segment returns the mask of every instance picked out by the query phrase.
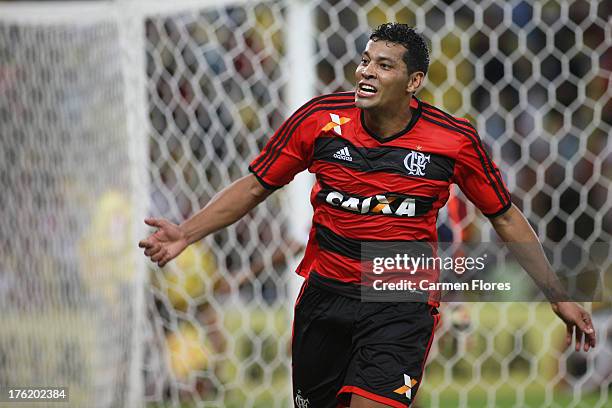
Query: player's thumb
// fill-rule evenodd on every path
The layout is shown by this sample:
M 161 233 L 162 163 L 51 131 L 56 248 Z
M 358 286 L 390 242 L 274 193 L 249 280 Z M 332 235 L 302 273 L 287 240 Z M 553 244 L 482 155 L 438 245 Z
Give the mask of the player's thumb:
M 161 228 L 163 225 L 163 221 L 162 219 L 152 218 L 145 218 L 144 223 L 150 226 Z

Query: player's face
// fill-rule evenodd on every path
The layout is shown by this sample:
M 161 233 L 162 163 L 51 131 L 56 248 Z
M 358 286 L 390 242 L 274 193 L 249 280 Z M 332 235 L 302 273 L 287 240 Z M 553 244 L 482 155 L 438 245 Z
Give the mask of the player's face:
M 363 109 L 382 108 L 397 109 L 398 106 L 405 106 L 409 101 L 412 93 L 416 91 L 422 79 L 422 72 L 415 85 L 415 74 L 409 75 L 406 64 L 402 59 L 406 50 L 404 46 L 382 40 L 375 41 L 369 40 L 356 71 L 356 106 Z

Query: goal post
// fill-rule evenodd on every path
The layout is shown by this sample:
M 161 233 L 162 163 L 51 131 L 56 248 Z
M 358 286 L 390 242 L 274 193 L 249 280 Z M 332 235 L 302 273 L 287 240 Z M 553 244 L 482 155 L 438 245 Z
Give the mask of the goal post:
M 141 406 L 143 402 L 142 362 L 143 358 L 144 296 L 146 277 L 145 263 L 134 243 L 147 232 L 141 223 L 148 210 L 148 137 L 146 107 L 143 23 L 106 2 L 60 3 L 0 3 L 0 107 L 2 212 L 0 270 L 2 315 L 0 319 L 0 387 L 68 387 L 69 406 L 80 407 Z M 0 406 L 12 403 L 3 399 Z

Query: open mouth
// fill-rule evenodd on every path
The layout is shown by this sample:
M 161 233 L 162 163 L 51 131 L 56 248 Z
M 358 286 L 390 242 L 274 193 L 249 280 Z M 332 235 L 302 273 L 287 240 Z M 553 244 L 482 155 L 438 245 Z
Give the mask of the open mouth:
M 361 84 L 358 84 L 358 95 L 363 97 L 367 97 L 375 95 L 377 93 L 377 89 L 373 86 L 368 84 L 363 83 L 359 83 Z

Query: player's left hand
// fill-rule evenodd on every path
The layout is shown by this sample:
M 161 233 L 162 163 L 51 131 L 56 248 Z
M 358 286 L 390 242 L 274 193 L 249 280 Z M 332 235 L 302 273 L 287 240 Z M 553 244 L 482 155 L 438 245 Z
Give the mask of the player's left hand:
M 563 320 L 566 325 L 567 330 L 566 339 L 566 348 L 570 346 L 572 342 L 572 336 L 576 338 L 575 350 L 579 352 L 584 337 L 584 351 L 587 352 L 590 348 L 594 348 L 596 344 L 596 336 L 591 317 L 589 313 L 581 306 L 573 302 L 555 302 L 550 304 L 554 312 Z

